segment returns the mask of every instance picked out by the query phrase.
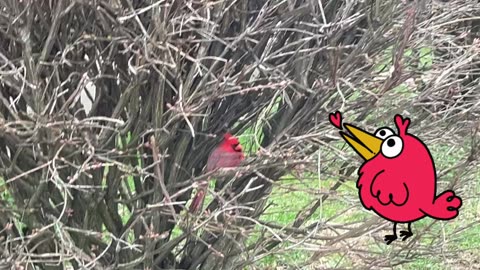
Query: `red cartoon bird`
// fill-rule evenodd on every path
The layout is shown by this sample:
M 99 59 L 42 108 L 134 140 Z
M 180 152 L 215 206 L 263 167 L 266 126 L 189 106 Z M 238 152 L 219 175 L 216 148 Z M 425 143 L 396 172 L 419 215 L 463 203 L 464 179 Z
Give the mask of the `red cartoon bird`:
M 388 128 L 380 128 L 373 135 L 350 124 L 344 124 L 345 128 L 352 134 L 350 135 L 340 131 L 341 135 L 346 141 L 365 161 L 359 170 L 359 175 L 357 186 L 362 205 L 368 210 L 372 210 L 382 217 L 394 223 L 392 235 L 386 235 L 384 239 L 387 245 L 394 241 L 398 238 L 396 229 L 397 223 L 408 223 L 408 231 L 399 231 L 403 241 L 412 236 L 411 223 L 427 216 L 439 220 L 449 220 L 456 217 L 462 204 L 461 198 L 455 195 L 454 191 L 448 190 L 436 196 L 436 172 L 433 159 L 426 145 L 418 138 L 407 131 L 411 119 L 396 115 L 394 119 L 399 134 Z
M 241 162 L 244 158 L 242 147 L 238 139 L 230 134 L 231 133 L 226 133 L 222 141 L 211 153 L 208 158 L 206 168 L 206 172 L 210 172 L 220 168 L 228 168 L 237 167 Z M 201 185 L 190 206 L 189 210 L 191 213 L 196 212 L 202 207 L 205 196 L 207 185 Z

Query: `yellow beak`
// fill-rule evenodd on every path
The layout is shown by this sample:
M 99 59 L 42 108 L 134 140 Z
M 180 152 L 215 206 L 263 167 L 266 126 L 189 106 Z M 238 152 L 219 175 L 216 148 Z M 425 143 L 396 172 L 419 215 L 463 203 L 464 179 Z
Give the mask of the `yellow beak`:
M 381 148 L 382 140 L 367 132 L 361 129 L 349 124 L 343 124 L 346 128 L 353 136 L 353 137 L 343 132 L 340 132 L 342 136 L 349 145 L 361 156 L 366 160 L 370 160 L 379 152 Z

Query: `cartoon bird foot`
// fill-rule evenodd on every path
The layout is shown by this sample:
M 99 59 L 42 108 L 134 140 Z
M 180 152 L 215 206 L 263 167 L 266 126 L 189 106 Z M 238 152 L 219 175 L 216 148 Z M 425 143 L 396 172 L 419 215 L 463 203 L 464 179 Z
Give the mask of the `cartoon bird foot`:
M 384 240 L 388 246 L 390 244 L 398 238 L 397 235 L 385 235 Z
M 404 230 L 400 231 L 400 237 L 404 237 L 402 239 L 402 241 L 404 241 L 414 235 L 413 234 L 413 233 L 409 231 L 402 231 Z

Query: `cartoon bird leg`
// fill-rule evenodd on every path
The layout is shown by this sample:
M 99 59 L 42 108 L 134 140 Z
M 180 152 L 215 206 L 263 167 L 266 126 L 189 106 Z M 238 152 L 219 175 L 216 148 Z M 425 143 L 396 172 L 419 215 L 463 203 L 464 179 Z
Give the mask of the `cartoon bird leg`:
M 397 223 L 395 222 L 393 226 L 393 235 L 386 235 L 384 236 L 384 240 L 388 246 L 390 244 L 398 238 L 396 230 Z
M 405 230 L 400 231 L 400 237 L 404 237 L 402 239 L 402 241 L 404 241 L 412 236 L 413 236 L 413 234 L 411 230 L 411 222 L 409 222 L 408 225 L 408 231 L 403 231 Z

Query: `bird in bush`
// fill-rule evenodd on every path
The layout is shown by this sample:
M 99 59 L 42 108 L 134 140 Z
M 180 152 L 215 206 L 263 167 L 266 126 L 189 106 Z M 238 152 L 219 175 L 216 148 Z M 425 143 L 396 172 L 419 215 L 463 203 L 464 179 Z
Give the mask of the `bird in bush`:
M 210 172 L 220 168 L 230 168 L 237 167 L 241 163 L 244 158 L 244 154 L 239 140 L 230 133 L 226 133 L 221 143 L 211 152 L 207 161 L 206 172 Z M 189 209 L 191 213 L 197 212 L 202 207 L 205 196 L 207 185 L 205 184 L 200 185 L 197 193 L 193 199 Z
M 385 236 L 384 240 L 387 245 L 398 239 L 396 228 L 397 223 L 408 223 L 408 231 L 399 231 L 403 241 L 412 236 L 411 223 L 421 219 L 427 216 L 439 220 L 449 220 L 456 217 L 462 204 L 461 198 L 455 195 L 455 191 L 447 190 L 437 196 L 436 191 L 437 178 L 433 159 L 426 145 L 418 138 L 407 131 L 411 119 L 396 115 L 394 119 L 398 131 L 397 135 L 388 127 L 380 128 L 373 134 L 349 124 L 344 124 L 350 135 L 342 131 L 339 132 L 344 139 L 365 161 L 359 170 L 359 176 L 357 186 L 362 205 L 368 210 L 372 210 L 377 214 L 387 220 L 393 222 L 393 234 Z

